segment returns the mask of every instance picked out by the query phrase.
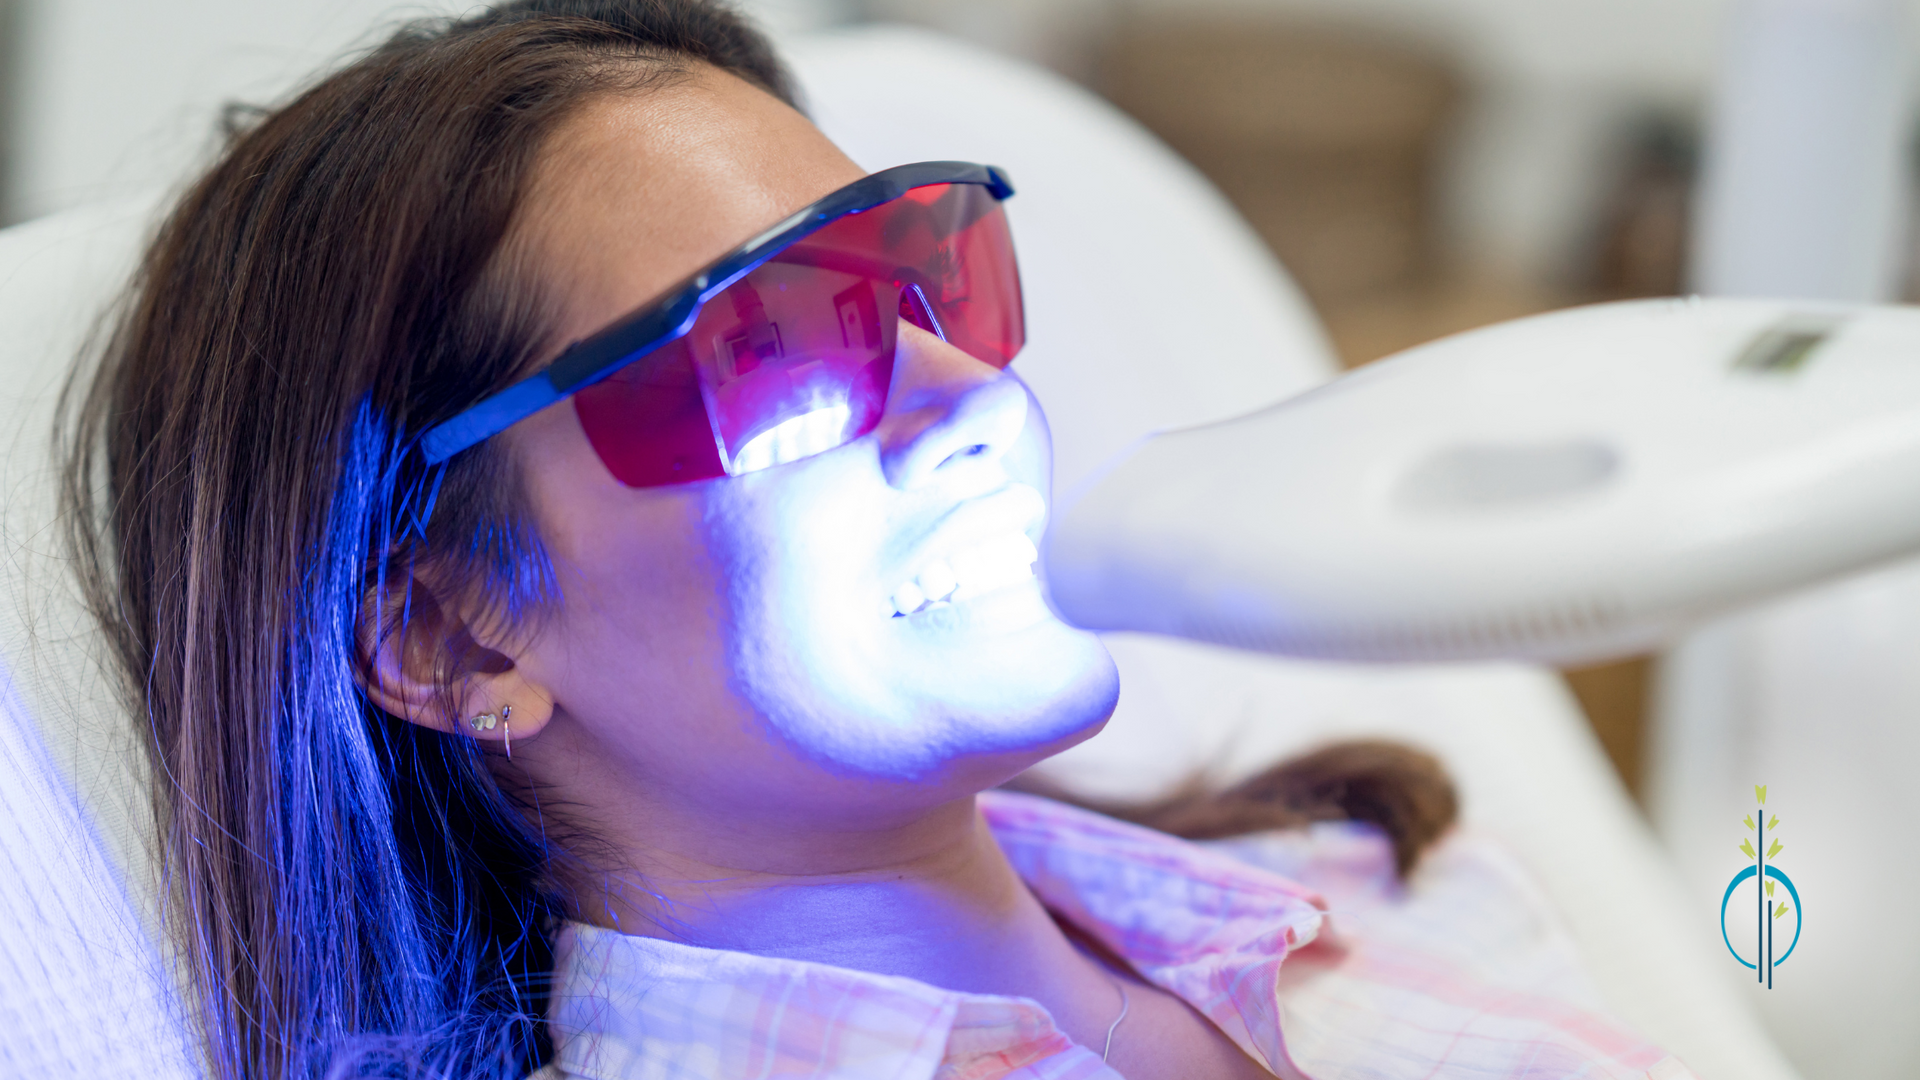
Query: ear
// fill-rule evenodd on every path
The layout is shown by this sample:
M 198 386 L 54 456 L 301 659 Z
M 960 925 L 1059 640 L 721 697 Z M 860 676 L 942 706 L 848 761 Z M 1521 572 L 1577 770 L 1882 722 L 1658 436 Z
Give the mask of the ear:
M 363 686 L 372 701 L 389 714 L 431 729 L 510 747 L 510 739 L 536 736 L 553 717 L 552 697 L 545 687 L 530 683 L 508 653 L 486 641 L 416 574 L 401 582 L 389 582 L 385 595 L 368 595 L 359 632 Z

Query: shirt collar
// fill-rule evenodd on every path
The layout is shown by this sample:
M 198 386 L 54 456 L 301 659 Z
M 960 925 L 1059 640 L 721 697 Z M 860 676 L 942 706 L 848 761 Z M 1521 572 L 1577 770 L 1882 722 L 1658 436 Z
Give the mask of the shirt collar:
M 661 1064 L 680 1062 L 688 1075 L 999 1076 L 1031 1064 L 1051 1063 L 1035 1077 L 1112 1076 L 1095 1053 L 1070 1042 L 1039 1004 L 1026 999 L 957 993 L 914 980 L 801 961 L 691 946 L 570 923 L 559 940 L 552 1021 L 560 1067 L 576 1076 L 680 1076 Z M 1312 891 L 1227 856 L 1142 828 L 1029 796 L 992 791 L 979 796 L 980 810 L 1013 866 L 1044 904 L 1132 965 L 1142 977 L 1191 1003 L 1252 1055 L 1276 1065 L 1284 1061 L 1277 1001 L 1279 968 L 1289 951 L 1309 944 L 1322 929 L 1326 904 Z
M 1224 854 L 1147 829 L 1042 799 L 992 791 L 981 797 L 982 812 L 1014 867 L 1047 906 L 1122 957 L 1147 980 L 1187 1001 L 1256 1058 L 1274 1065 L 1288 1060 L 1280 1036 L 1279 971 L 1288 954 L 1313 942 L 1324 931 L 1327 903 L 1313 890 Z

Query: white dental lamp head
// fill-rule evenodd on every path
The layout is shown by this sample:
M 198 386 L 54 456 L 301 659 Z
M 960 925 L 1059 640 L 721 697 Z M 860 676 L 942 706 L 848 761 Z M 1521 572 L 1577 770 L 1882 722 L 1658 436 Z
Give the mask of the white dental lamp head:
M 1042 570 L 1052 605 L 1069 622 L 1089 629 L 1142 631 L 1302 657 L 1379 661 L 1522 659 L 1570 665 L 1648 650 L 1710 616 L 1920 549 L 1920 308 L 1687 299 L 1595 305 L 1506 323 L 1421 346 L 1247 417 L 1143 439 L 1077 491 L 1063 492 L 1043 547 Z

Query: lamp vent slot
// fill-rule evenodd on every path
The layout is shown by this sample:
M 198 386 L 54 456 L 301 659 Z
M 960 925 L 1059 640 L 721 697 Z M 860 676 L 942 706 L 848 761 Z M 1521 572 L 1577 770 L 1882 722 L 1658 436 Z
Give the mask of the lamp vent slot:
M 1759 334 L 1743 349 L 1733 366 L 1735 370 L 1759 374 L 1787 375 L 1799 371 L 1817 350 L 1840 328 L 1841 320 L 1833 317 L 1801 315 L 1787 317 Z

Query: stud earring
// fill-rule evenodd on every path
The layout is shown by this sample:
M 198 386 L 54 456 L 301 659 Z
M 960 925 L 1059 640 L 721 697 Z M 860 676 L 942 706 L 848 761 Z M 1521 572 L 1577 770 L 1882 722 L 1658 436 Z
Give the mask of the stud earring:
M 490 730 L 496 726 L 499 718 L 494 714 L 489 712 L 476 715 L 470 719 L 469 723 L 475 731 Z

